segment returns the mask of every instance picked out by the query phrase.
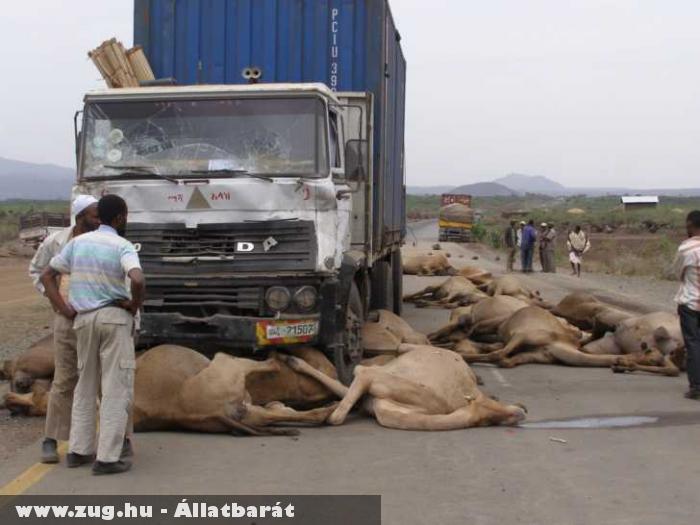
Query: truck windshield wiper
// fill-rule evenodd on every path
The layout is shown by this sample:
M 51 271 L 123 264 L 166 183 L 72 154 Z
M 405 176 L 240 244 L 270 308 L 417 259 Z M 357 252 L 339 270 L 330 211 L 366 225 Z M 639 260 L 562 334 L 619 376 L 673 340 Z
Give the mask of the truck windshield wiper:
M 238 176 L 253 178 L 266 181 L 267 182 L 275 182 L 270 178 L 262 175 L 254 174 L 249 173 L 247 170 L 241 169 L 217 169 L 213 170 L 195 170 L 190 173 L 197 174 L 229 175 L 233 177 Z
M 118 170 L 125 170 L 118 175 L 123 176 L 133 176 L 146 174 L 150 175 L 154 175 L 169 181 L 175 184 L 179 184 L 177 179 L 158 173 L 154 167 L 149 166 L 129 165 L 131 166 L 113 165 L 102 165 L 103 168 Z

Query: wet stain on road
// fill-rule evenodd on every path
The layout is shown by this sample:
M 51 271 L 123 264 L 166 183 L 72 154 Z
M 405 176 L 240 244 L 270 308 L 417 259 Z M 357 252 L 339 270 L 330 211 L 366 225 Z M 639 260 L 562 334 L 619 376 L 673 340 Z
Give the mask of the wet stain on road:
M 696 425 L 700 424 L 700 410 L 696 412 L 675 412 L 626 415 L 591 416 L 568 419 L 535 421 L 521 424 L 518 428 L 529 429 L 617 429 L 633 427 L 666 427 Z

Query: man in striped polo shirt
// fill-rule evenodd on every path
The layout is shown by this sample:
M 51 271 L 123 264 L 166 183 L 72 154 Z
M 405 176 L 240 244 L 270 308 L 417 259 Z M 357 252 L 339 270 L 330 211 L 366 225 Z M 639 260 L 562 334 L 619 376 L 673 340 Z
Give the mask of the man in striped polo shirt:
M 122 236 L 126 226 L 128 212 L 126 202 L 116 195 L 107 195 L 98 202 L 98 213 L 102 225 L 95 231 L 73 239 L 53 260 L 40 277 L 48 296 L 57 311 L 66 317 L 74 319 L 73 325 L 77 338 L 77 351 L 79 376 L 74 395 L 67 463 L 70 468 L 95 461 L 93 467 L 93 474 L 110 474 L 124 472 L 130 468 L 130 463 L 120 459 L 128 417 L 133 398 L 135 363 L 133 336 L 134 316 L 143 302 L 145 283 L 135 247 Z M 67 302 L 62 298 L 56 285 L 56 277 L 59 273 L 71 275 Z M 99 441 L 96 438 L 97 398 L 101 388 Z M 130 291 L 126 283 L 127 276 L 130 281 Z
M 700 400 L 700 210 L 695 210 L 688 214 L 686 224 L 689 238 L 680 245 L 674 266 L 682 284 L 675 298 L 678 305 L 678 311 L 685 344 L 687 359 L 687 372 L 690 388 L 684 397 L 695 400 Z

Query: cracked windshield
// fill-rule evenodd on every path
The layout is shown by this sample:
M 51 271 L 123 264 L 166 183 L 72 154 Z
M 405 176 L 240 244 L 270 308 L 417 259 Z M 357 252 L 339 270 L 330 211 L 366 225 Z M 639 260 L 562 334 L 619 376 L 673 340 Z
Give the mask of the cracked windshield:
M 326 134 L 324 104 L 315 98 L 256 99 L 236 99 L 173 101 L 148 101 L 89 104 L 86 109 L 82 176 L 87 178 L 110 177 L 125 175 L 205 176 L 209 173 L 245 173 L 256 175 L 321 177 L 328 171 L 325 140 Z

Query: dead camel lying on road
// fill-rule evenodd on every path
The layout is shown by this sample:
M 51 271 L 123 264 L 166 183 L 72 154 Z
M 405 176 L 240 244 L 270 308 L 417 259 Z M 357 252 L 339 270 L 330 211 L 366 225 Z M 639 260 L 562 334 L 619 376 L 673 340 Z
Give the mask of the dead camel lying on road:
M 480 268 L 472 266 L 465 266 L 458 270 L 457 274 L 464 277 L 468 279 L 473 283 L 478 286 L 488 285 L 493 279 L 492 273 L 484 270 Z
M 541 296 L 538 290 L 533 291 L 526 287 L 522 283 L 517 277 L 510 275 L 506 275 L 493 279 L 487 286 L 480 287 L 490 296 L 510 296 L 533 305 L 549 309 L 551 305 L 544 301 Z
M 456 276 L 448 279 L 439 285 L 433 286 L 428 286 L 418 292 L 404 296 L 403 301 L 413 303 L 418 307 L 427 307 L 431 306 L 445 308 L 454 308 L 475 303 L 487 297 L 485 293 L 481 291 L 470 281 L 466 277 Z
M 318 401 L 318 393 L 309 394 L 297 379 L 297 374 L 282 372 L 287 367 L 274 356 L 264 361 L 255 361 L 219 353 L 211 360 L 194 350 L 172 345 L 162 345 L 147 352 L 138 359 L 135 379 L 134 430 L 139 431 L 186 430 L 204 432 L 230 432 L 251 435 L 288 435 L 298 433 L 293 429 L 273 428 L 279 424 L 323 424 L 335 405 L 304 411 L 298 411 L 282 403 L 279 399 L 301 403 L 308 400 Z M 305 354 L 316 352 L 324 359 L 315 364 L 327 372 L 336 373 L 334 369 L 320 352 L 309 349 Z M 256 395 L 256 384 L 261 391 Z M 267 373 L 269 381 L 263 380 Z
M 54 359 L 53 336 L 49 335 L 41 339 L 32 345 L 25 351 L 21 353 L 15 358 L 4 361 L 0 370 L 0 380 L 8 380 L 11 384 L 11 390 L 15 392 L 24 393 L 29 392 L 35 380 L 39 379 L 52 380 L 54 372 Z
M 267 429 L 266 426 L 281 423 L 322 424 L 334 406 L 298 412 L 292 408 L 318 407 L 333 401 L 333 394 L 313 379 L 296 373 L 272 355 L 270 359 L 260 362 L 219 354 L 212 360 L 191 349 L 169 345 L 163 345 L 146 352 L 138 358 L 135 381 L 134 424 L 136 431 L 180 429 L 207 432 L 237 431 L 250 434 L 290 434 L 290 430 Z M 27 393 L 10 392 L 5 397 L 5 406 L 14 413 L 32 416 L 45 416 L 50 385 L 50 380 L 36 379 Z M 292 349 L 293 354 L 332 377 L 336 377 L 335 367 L 320 351 L 310 348 Z
M 517 405 L 506 405 L 488 397 L 478 389 L 476 376 L 464 360 L 451 351 L 424 345 L 400 345 L 399 357 L 381 366 L 358 366 L 355 370 L 355 377 L 350 387 L 346 387 L 338 381 L 315 369 L 299 359 L 288 356 L 279 356 L 297 371 L 310 375 L 335 393 L 342 401 L 328 419 L 328 424 L 341 425 L 355 404 L 364 397 L 363 407 L 365 411 L 374 416 L 380 425 L 391 428 L 407 430 L 447 430 L 492 425 L 516 425 L 524 419 L 526 414 L 524 407 Z
M 627 371 L 648 371 L 673 376 L 679 375 L 680 371 L 685 369 L 685 345 L 680 326 L 679 318 L 674 314 L 666 312 L 655 312 L 647 314 L 631 317 L 620 322 L 612 333 L 608 333 L 603 337 L 589 343 L 582 348 L 584 352 L 596 355 L 603 354 L 609 354 L 622 355 L 634 353 L 642 346 L 660 351 L 664 357 L 664 363 L 662 367 L 649 370 L 643 364 L 633 363 L 626 365 L 620 365 L 615 369 L 620 372 Z
M 405 343 L 412 344 L 429 344 L 426 336 L 416 331 L 404 320 L 392 312 L 385 310 L 378 310 L 370 313 L 369 317 L 369 321 L 365 323 L 362 329 L 362 343 L 364 352 L 369 354 L 384 353 L 390 353 L 395 354 L 401 344 Z
M 580 350 L 582 334 L 577 328 L 566 324 L 546 310 L 535 306 L 529 306 L 517 311 L 499 327 L 498 334 L 505 346 L 501 349 L 477 355 L 465 356 L 466 361 L 472 363 L 495 363 L 502 367 L 512 367 L 527 363 L 550 364 L 560 364 L 585 367 L 617 367 L 632 368 L 643 365 L 645 371 L 666 374 L 664 354 L 656 349 L 641 344 L 638 351 L 624 355 L 596 355 L 585 353 Z
M 583 330 L 592 330 L 595 338 L 602 337 L 607 331 L 614 331 L 619 323 L 635 315 L 603 302 L 587 292 L 574 292 L 564 297 L 552 310 L 553 314 L 566 319 L 571 323 Z
M 417 255 L 408 255 L 403 257 L 403 274 L 408 275 L 431 276 L 457 275 L 457 270 L 452 267 L 447 257 L 442 254 L 419 254 Z
M 457 342 L 475 336 L 484 336 L 495 335 L 500 325 L 517 311 L 528 306 L 528 303 L 516 298 L 505 295 L 496 295 L 498 296 L 485 298 L 477 303 L 466 307 L 461 307 L 454 310 L 447 325 L 428 335 L 429 340 L 433 343 Z

